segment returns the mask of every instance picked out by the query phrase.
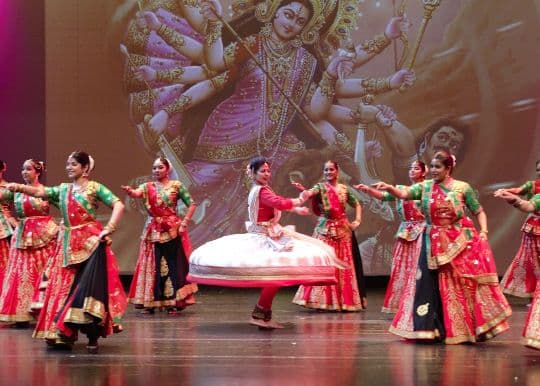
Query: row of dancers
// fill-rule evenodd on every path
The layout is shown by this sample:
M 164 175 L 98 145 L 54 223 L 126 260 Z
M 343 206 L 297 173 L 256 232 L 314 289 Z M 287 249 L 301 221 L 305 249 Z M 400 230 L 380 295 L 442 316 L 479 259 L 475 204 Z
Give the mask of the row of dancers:
M 22 172 L 25 184 L 8 183 L 0 177 L 0 199 L 3 204 L 0 228 L 0 277 L 2 284 L 0 299 L 0 320 L 25 325 L 37 318 L 33 337 L 44 339 L 52 347 L 72 347 L 80 331 L 88 337 L 87 352 L 98 353 L 98 339 L 123 330 L 120 322 L 128 301 L 149 314 L 162 307 L 173 314 L 194 303 L 198 284 L 262 288 L 249 322 L 263 329 L 283 328 L 272 315 L 272 302 L 280 287 L 300 285 L 292 302 L 307 307 L 327 310 L 358 311 L 367 307 L 360 255 L 353 232 L 361 223 L 361 206 L 350 187 L 338 182 L 339 164 L 328 160 L 323 167 L 323 181 L 308 189 L 298 183 L 292 183 L 300 192 L 297 198 L 285 198 L 274 193 L 269 185 L 271 174 L 270 163 L 261 157 L 251 160 L 245 172 L 253 182 L 248 199 L 247 233 L 230 235 L 208 242 L 192 251 L 187 230 L 196 206 L 187 189 L 178 181 L 169 179 L 170 161 L 160 157 L 152 165 L 153 180 L 137 187 L 121 186 L 130 197 L 143 200 L 148 216 L 142 235 L 135 273 L 127 297 L 122 287 L 116 258 L 110 247 L 110 238 L 118 225 L 124 205 L 108 188 L 89 178 L 95 162 L 86 152 L 77 151 L 69 155 L 66 165 L 67 175 L 71 182 L 45 188 L 38 180 L 45 170 L 44 163 L 31 159 L 24 162 Z M 406 339 L 442 341 L 449 344 L 487 340 L 509 328 L 507 320 L 512 313 L 499 285 L 495 261 L 488 243 L 487 217 L 469 183 L 451 178 L 456 159 L 447 151 L 439 151 L 428 166 L 432 179 L 426 179 L 427 167 L 420 161 L 412 162 L 409 174 L 412 186 L 394 186 L 383 182 L 370 186 L 360 184 L 353 187 L 381 200 L 395 201 L 401 222 L 396 238 L 391 275 L 382 310 L 396 313 L 389 331 Z M 540 286 L 536 286 L 540 228 L 540 183 L 538 179 L 513 189 L 499 190 L 494 194 L 522 211 L 531 213 L 524 226 L 522 244 L 502 283 L 510 293 L 534 295 L 523 334 L 524 344 L 540 350 Z M 312 237 L 298 233 L 292 227 L 279 225 L 281 211 L 290 211 L 302 216 L 311 213 L 303 204 L 309 200 L 318 220 Z M 99 201 L 113 209 L 108 223 L 103 227 L 95 218 Z M 63 221 L 58 226 L 48 212 L 51 204 L 59 208 Z M 346 215 L 346 205 L 354 207 L 355 219 L 349 222 Z M 176 213 L 179 199 L 188 207 L 183 216 Z M 466 210 L 475 216 L 480 226 L 478 233 Z M 519 279 L 525 284 L 519 289 Z

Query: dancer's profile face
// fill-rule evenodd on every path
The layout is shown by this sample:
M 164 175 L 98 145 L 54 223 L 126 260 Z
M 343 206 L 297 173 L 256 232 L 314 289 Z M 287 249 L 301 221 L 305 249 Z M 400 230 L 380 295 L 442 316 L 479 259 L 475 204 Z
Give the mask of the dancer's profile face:
M 36 170 L 32 161 L 28 160 L 23 163 L 23 166 L 21 172 L 22 177 L 25 182 L 25 183 L 30 184 L 34 183 L 37 179 L 39 175 L 39 174 Z
M 412 182 L 419 182 L 424 180 L 426 175 L 426 172 L 422 166 L 417 162 L 414 162 L 410 165 L 409 170 L 409 174 L 408 172 L 409 177 Z
M 324 177 L 327 182 L 334 182 L 337 180 L 338 176 L 338 169 L 334 163 L 332 162 L 326 162 L 324 165 L 323 173 Z
M 66 164 L 66 170 L 67 174 L 70 179 L 75 180 L 83 176 L 84 170 L 83 166 L 73 157 L 68 157 Z
M 270 165 L 268 163 L 264 163 L 255 173 L 254 177 L 256 182 L 261 185 L 267 185 L 269 182 L 271 175 Z
M 274 30 L 279 39 L 286 41 L 289 41 L 297 36 L 308 22 L 310 17 L 310 10 L 304 5 L 297 2 L 293 2 L 279 8 L 276 12 L 273 24 Z
M 450 169 L 445 166 L 441 161 L 437 159 L 433 159 L 430 164 L 430 172 L 431 176 L 436 183 L 439 183 L 443 181 L 450 173 Z
M 155 181 L 160 181 L 168 177 L 169 172 L 169 168 L 159 159 L 156 159 L 153 164 L 152 167 L 152 175 Z

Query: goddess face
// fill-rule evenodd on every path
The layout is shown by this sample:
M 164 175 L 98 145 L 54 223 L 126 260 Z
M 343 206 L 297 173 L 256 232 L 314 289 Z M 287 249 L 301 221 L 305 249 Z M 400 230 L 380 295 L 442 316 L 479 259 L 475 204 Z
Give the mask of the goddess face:
M 436 131 L 432 135 L 427 143 L 426 150 L 425 158 L 431 160 L 437 151 L 442 150 L 446 150 L 453 154 L 459 154 L 462 145 L 464 140 L 464 135 L 460 132 L 450 126 L 442 126 Z
M 297 36 L 308 22 L 310 17 L 310 11 L 308 7 L 298 2 L 292 2 L 279 8 L 276 12 L 273 22 L 273 27 L 275 34 L 280 40 L 285 41 L 291 40 Z
M 25 183 L 30 184 L 34 183 L 38 177 L 39 173 L 36 170 L 32 161 L 28 160 L 23 163 L 23 166 L 21 172 L 22 177 L 25 182 Z

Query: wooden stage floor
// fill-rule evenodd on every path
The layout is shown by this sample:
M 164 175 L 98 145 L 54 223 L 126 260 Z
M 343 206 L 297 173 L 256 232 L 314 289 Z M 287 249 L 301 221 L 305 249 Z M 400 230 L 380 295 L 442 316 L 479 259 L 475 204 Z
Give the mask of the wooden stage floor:
M 379 312 L 384 290 L 372 290 L 369 294 L 369 310 L 358 313 L 313 312 L 291 304 L 294 289 L 282 289 L 275 301 L 275 318 L 287 324 L 284 330 L 262 331 L 246 323 L 257 296 L 257 291 L 203 287 L 197 298 L 197 304 L 175 316 L 157 313 L 153 316 L 141 315 L 130 306 L 124 321 L 124 332 L 100 341 L 100 354 L 94 355 L 86 354 L 84 339 L 71 351 L 53 351 L 46 349 L 44 343 L 30 338 L 31 331 L 6 327 L 0 328 L 0 385 L 108 385 L 141 385 L 152 386 L 175 385 L 301 385 L 462 385 L 540 385 L 540 351 L 528 349 L 518 343 L 527 310 L 525 299 L 510 298 L 514 310 L 510 331 L 488 342 L 474 345 L 413 344 L 402 341 L 386 332 L 392 316 Z

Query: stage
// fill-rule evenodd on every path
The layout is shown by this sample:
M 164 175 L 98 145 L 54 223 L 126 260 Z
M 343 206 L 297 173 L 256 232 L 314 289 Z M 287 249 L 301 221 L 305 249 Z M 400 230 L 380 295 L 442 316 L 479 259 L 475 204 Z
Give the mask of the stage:
M 283 289 L 275 300 L 274 317 L 285 324 L 284 330 L 262 331 L 246 323 L 257 297 L 257 291 L 203 287 L 197 297 L 197 304 L 174 316 L 159 312 L 152 316 L 143 314 L 129 306 L 124 323 L 124 332 L 100 341 L 100 354 L 94 355 L 86 354 L 84 338 L 71 352 L 46 349 L 44 343 L 30 338 L 31 331 L 6 327 L 0 328 L 0 346 L 3 350 L 0 365 L 0 384 L 5 385 L 146 385 L 206 385 L 425 385 L 540 385 L 540 352 L 520 346 L 519 340 L 528 308 L 524 299 L 509 298 L 514 310 L 509 331 L 486 343 L 451 346 L 440 344 L 413 344 L 402 341 L 387 332 L 392 316 L 379 312 L 383 298 L 383 289 L 369 291 L 368 311 L 355 313 L 320 312 L 304 309 L 290 303 L 294 289 Z

